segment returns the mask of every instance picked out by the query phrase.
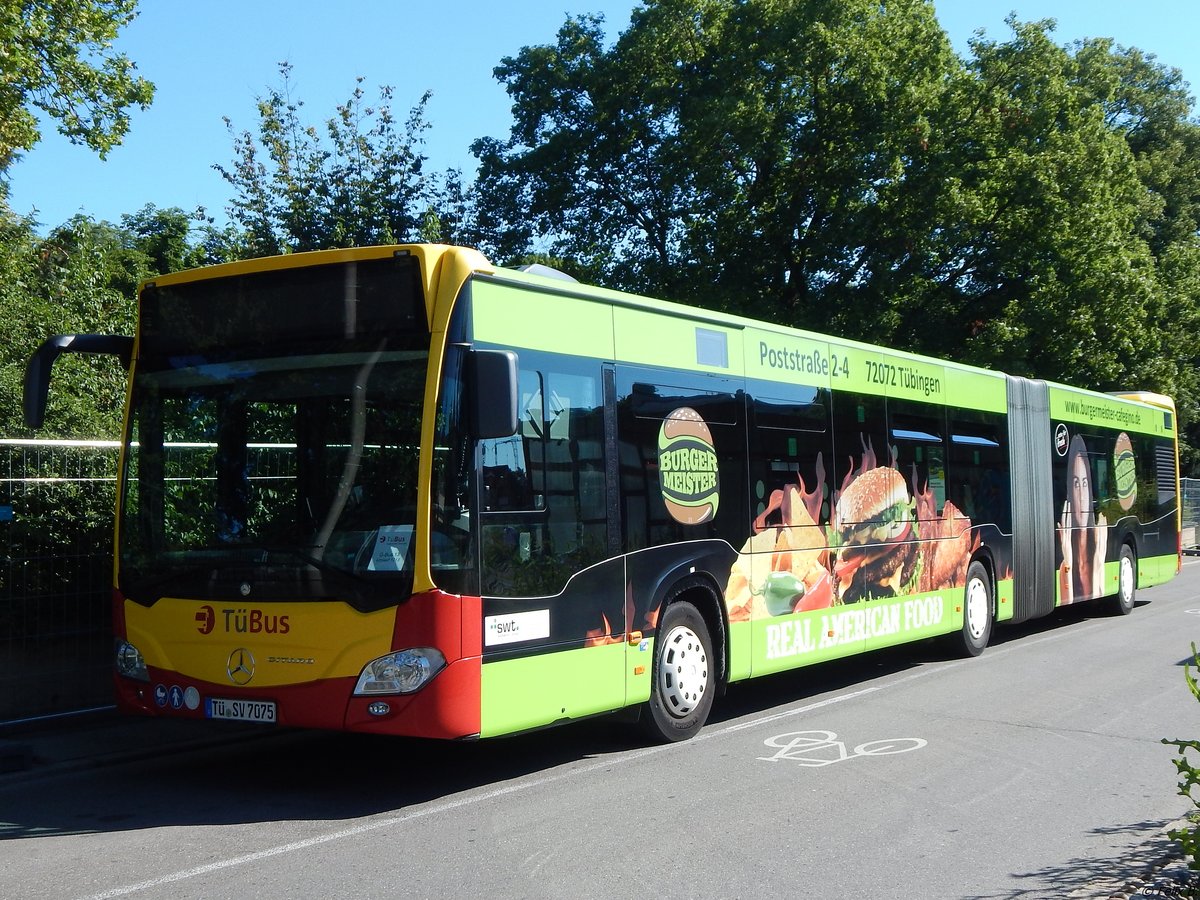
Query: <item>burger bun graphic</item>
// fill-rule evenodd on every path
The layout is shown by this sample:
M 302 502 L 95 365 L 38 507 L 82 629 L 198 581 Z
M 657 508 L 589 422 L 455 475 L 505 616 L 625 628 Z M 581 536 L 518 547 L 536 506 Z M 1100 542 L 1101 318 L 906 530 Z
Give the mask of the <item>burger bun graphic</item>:
M 660 484 L 663 501 L 671 518 L 684 525 L 695 525 L 710 522 L 715 518 L 719 504 L 719 489 L 718 460 L 711 432 L 702 417 L 693 408 L 681 407 L 670 413 L 661 426 L 658 443 Z
M 897 595 L 912 577 L 918 560 L 918 549 L 913 528 L 913 505 L 904 478 L 895 468 L 882 466 L 866 470 L 847 486 L 838 499 L 835 512 L 835 525 L 840 543 L 833 573 L 838 596 L 844 604 L 866 598 Z

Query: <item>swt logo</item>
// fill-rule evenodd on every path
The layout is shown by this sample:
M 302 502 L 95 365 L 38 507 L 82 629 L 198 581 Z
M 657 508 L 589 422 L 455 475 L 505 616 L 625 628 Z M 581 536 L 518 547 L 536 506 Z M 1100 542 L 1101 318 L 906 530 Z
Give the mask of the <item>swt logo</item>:
M 195 619 L 198 624 L 198 631 L 203 635 L 207 635 L 213 631 L 216 619 L 215 612 L 211 606 L 205 605 L 195 615 Z

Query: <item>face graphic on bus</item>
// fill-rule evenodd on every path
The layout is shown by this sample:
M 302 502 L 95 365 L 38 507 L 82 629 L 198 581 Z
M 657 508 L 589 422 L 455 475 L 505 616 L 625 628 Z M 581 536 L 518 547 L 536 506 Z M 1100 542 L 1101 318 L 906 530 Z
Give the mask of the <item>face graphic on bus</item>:
M 1081 528 L 1089 525 L 1092 502 L 1089 468 L 1085 448 L 1081 439 L 1077 435 L 1072 441 L 1070 452 L 1070 459 L 1068 475 L 1070 492 L 1071 522 L 1073 527 Z

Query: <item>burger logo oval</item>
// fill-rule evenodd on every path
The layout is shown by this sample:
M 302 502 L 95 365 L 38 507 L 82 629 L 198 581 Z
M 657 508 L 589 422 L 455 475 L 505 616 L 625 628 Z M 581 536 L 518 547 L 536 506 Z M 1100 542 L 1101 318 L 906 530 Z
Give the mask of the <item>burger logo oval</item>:
M 718 460 L 711 433 L 703 418 L 693 408 L 681 407 L 670 413 L 662 423 L 658 441 L 658 451 L 661 493 L 668 512 L 673 519 L 685 525 L 702 524 L 714 520 L 719 504 Z
M 1116 440 L 1113 455 L 1113 464 L 1114 478 L 1118 502 L 1123 511 L 1128 512 L 1136 501 L 1137 495 L 1136 472 L 1136 461 L 1131 441 L 1127 434 L 1122 431 Z

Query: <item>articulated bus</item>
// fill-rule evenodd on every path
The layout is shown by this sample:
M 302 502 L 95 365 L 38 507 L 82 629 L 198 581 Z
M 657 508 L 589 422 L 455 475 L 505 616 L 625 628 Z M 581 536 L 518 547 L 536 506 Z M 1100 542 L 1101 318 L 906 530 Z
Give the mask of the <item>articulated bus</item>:
M 1121 615 L 1133 609 L 1136 590 L 1170 580 L 1180 569 L 1177 421 L 1171 399 L 1154 394 L 1103 395 L 580 284 L 558 272 L 496 268 L 473 249 L 415 244 L 298 254 L 166 275 L 140 287 L 137 336 L 63 335 L 49 339 L 28 363 L 25 414 L 35 428 L 45 415 L 51 365 L 60 352 L 115 353 L 129 369 L 114 565 L 115 688 L 120 709 L 140 715 L 222 719 L 451 739 L 508 735 L 622 710 L 660 741 L 691 737 L 728 683 L 930 637 L 972 656 L 984 651 L 995 626 L 1044 616 L 1062 605 L 1095 600 Z

